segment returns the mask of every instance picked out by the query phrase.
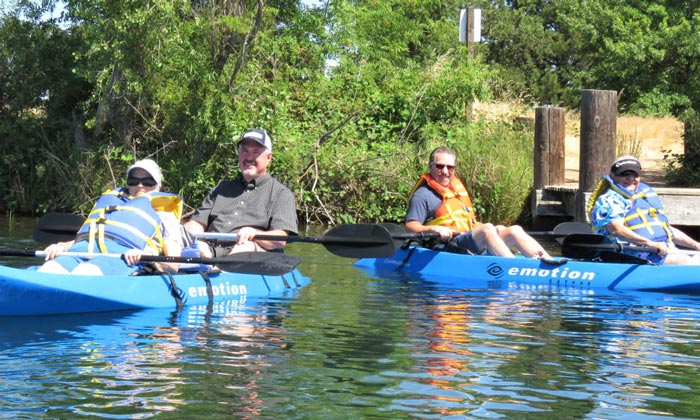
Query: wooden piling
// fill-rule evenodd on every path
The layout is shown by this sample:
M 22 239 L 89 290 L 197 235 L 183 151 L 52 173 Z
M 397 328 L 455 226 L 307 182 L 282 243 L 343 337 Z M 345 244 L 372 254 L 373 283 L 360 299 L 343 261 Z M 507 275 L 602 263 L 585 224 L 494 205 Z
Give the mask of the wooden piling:
M 534 189 L 541 189 L 549 185 L 565 185 L 565 108 L 547 106 L 535 108 L 535 138 L 533 162 L 534 166 Z
M 590 192 L 594 189 L 603 174 L 608 172 L 611 164 L 616 157 L 616 129 L 617 107 L 617 91 L 583 90 L 581 103 L 580 147 L 579 164 L 579 186 L 576 198 L 576 208 L 575 221 L 586 221 L 588 216 L 585 211 L 585 193 Z

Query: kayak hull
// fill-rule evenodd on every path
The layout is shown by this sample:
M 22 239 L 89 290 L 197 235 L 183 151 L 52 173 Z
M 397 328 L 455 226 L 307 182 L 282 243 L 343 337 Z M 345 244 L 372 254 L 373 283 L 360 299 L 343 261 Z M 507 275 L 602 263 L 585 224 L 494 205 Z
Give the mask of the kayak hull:
M 243 302 L 248 298 L 285 295 L 309 284 L 310 280 L 295 269 L 283 275 L 277 276 L 220 272 L 216 273 L 179 273 L 170 277 L 166 275 L 119 276 L 87 276 L 41 273 L 31 270 L 0 266 L 0 316 L 39 315 L 111 311 L 128 309 L 176 307 L 180 305 L 208 305 L 225 301 Z
M 398 250 L 393 256 L 385 258 L 367 258 L 356 261 L 355 266 L 370 272 L 383 273 L 394 272 L 419 274 L 423 279 L 438 283 L 449 284 L 455 287 L 522 288 L 563 289 L 584 291 L 607 290 L 628 290 L 696 294 L 700 294 L 700 266 L 659 266 L 638 264 L 580 261 L 561 259 L 557 261 L 561 264 L 553 264 L 537 259 L 520 257 L 510 258 L 493 256 L 469 255 L 441 252 L 412 245 Z

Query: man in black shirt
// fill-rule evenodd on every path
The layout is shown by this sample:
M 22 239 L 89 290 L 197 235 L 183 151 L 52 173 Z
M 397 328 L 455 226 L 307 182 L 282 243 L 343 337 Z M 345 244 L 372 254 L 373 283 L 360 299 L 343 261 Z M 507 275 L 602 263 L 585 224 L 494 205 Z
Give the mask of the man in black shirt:
M 238 162 L 241 173 L 232 180 L 224 180 L 211 190 L 185 227 L 191 233 L 195 234 L 205 232 L 234 233 L 238 235 L 237 241 L 231 242 L 226 246 L 217 248 L 216 255 L 248 251 L 270 251 L 283 249 L 287 242 L 255 239 L 255 235 L 286 235 L 298 233 L 295 198 L 290 190 L 267 173 L 267 169 L 272 159 L 272 139 L 264 130 L 252 129 L 243 134 L 238 143 Z

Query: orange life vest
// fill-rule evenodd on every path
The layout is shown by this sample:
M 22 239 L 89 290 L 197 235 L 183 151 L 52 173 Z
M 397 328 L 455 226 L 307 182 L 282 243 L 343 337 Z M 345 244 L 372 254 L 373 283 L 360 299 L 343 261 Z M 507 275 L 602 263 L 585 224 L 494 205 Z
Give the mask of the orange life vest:
M 434 180 L 428 173 L 422 175 L 412 190 L 411 195 L 421 186 L 425 184 L 439 194 L 442 198 L 442 203 L 436 210 L 434 219 L 426 223 L 426 225 L 440 225 L 449 227 L 458 232 L 467 232 L 472 230 L 477 222 L 470 197 L 465 187 L 457 177 L 453 177 L 449 186 L 445 187 Z

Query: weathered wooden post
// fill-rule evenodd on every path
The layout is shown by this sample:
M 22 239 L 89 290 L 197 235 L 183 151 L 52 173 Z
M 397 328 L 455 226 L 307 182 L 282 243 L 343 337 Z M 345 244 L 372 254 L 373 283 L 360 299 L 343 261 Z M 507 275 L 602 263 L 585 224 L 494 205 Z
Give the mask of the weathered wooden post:
M 459 32 L 460 42 L 466 43 L 468 53 L 471 57 L 475 57 L 473 44 L 480 42 L 481 32 L 481 9 L 471 8 L 472 7 L 460 10 L 460 19 Z
M 564 185 L 565 179 L 565 108 L 547 106 L 535 108 L 535 139 L 533 164 L 534 162 L 534 189 L 537 190 L 549 185 Z
M 480 42 L 481 32 L 481 9 L 473 8 L 460 9 L 459 27 L 459 41 L 466 44 L 468 55 L 471 57 L 475 57 L 474 44 Z M 473 112 L 473 104 L 472 100 L 469 100 L 465 107 L 466 121 L 471 123 Z
M 581 103 L 580 147 L 579 164 L 579 185 L 575 201 L 575 220 L 585 222 L 588 217 L 585 210 L 587 197 L 597 184 L 601 176 L 609 171 L 609 167 L 616 157 L 616 129 L 617 107 L 617 91 L 583 90 Z

